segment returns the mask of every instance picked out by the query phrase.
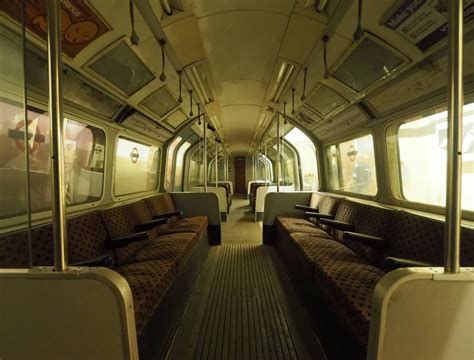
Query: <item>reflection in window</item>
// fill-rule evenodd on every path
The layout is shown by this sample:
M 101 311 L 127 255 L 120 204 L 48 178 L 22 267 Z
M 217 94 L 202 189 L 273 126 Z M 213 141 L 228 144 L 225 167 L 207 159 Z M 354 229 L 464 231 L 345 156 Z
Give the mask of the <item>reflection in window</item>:
M 51 205 L 50 148 L 49 121 L 47 113 L 32 109 L 27 112 L 28 120 L 28 140 L 26 146 L 24 141 L 25 131 L 25 125 L 23 111 L 21 107 L 2 100 L 0 104 L 1 111 L 0 120 L 0 218 L 22 215 L 26 213 L 27 194 L 25 150 L 29 151 L 29 165 L 31 208 L 33 212 L 50 209 Z M 105 135 L 103 131 L 94 127 L 65 118 L 65 163 L 66 199 L 68 205 L 98 201 L 102 196 L 105 144 Z
M 180 147 L 177 153 L 176 158 L 176 165 L 174 179 L 174 191 L 182 191 L 183 179 L 183 171 L 184 157 L 186 152 L 192 144 L 188 142 L 184 142 Z
M 157 173 L 158 169 L 159 153 L 159 149 L 155 146 L 150 145 L 137 142 L 130 139 L 119 137 L 117 144 L 115 158 L 115 167 L 114 194 L 117 196 L 142 192 L 156 190 L 158 186 L 158 177 Z
M 319 185 L 316 152 L 314 144 L 302 131 L 295 127 L 285 136 L 285 140 L 291 143 L 295 147 L 298 152 L 300 160 L 301 170 L 303 183 L 302 190 L 305 191 L 316 191 Z
M 373 143 L 373 139 L 371 134 L 363 137 L 340 143 L 332 146 L 327 149 L 327 154 L 329 166 L 329 184 L 331 189 L 367 195 L 375 195 L 377 191 L 376 173 Z
M 173 140 L 170 144 L 167 151 L 166 166 L 165 177 L 165 181 L 164 186 L 166 191 L 171 191 L 173 179 L 173 168 L 174 162 L 173 164 L 174 155 L 176 148 L 181 141 L 183 139 L 179 136 Z
M 398 133 L 398 142 L 400 163 L 401 185 L 403 197 L 408 200 L 432 205 L 445 206 L 446 200 L 447 137 L 447 112 L 445 111 L 424 118 L 406 123 L 400 126 Z M 462 159 L 462 209 L 474 211 L 474 164 L 474 104 L 464 105 Z

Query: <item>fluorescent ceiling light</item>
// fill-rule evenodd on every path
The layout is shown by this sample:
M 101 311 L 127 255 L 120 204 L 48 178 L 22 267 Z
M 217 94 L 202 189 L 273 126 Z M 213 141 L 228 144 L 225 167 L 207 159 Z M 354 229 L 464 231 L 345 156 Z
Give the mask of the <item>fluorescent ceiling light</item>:
M 295 69 L 295 65 L 289 63 L 284 61 L 282 61 L 280 68 L 278 72 L 276 80 L 274 83 L 271 94 L 271 101 L 278 103 L 279 100 L 282 93 Z
M 185 70 L 191 82 L 193 87 L 199 98 L 202 103 L 207 104 L 214 101 L 213 97 L 210 77 L 208 71 L 206 71 L 203 63 L 194 65 L 188 66 Z

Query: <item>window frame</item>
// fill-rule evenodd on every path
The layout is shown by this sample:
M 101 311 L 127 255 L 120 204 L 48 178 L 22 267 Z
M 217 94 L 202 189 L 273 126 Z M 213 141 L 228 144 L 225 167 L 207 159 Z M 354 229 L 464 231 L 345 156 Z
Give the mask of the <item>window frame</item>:
M 385 138 L 385 149 L 386 153 L 384 161 L 387 163 L 390 185 L 389 190 L 389 194 L 393 202 L 397 205 L 406 208 L 442 215 L 446 214 L 445 206 L 436 205 L 418 202 L 406 199 L 403 194 L 400 152 L 398 137 L 398 133 L 401 126 L 408 123 L 422 119 L 440 112 L 447 111 L 447 105 L 445 101 L 439 101 L 434 104 L 429 105 L 408 113 L 392 121 L 386 125 L 384 130 Z M 472 221 L 474 220 L 474 211 L 461 210 L 461 219 Z M 464 97 L 464 105 L 474 103 L 474 95 L 472 93 Z
M 73 213 L 87 210 L 93 208 L 97 208 L 103 202 L 107 195 L 107 184 L 110 171 L 107 170 L 108 160 L 109 143 L 111 137 L 109 133 L 110 129 L 99 122 L 89 119 L 90 114 L 81 114 L 78 110 L 65 104 L 63 111 L 63 118 L 68 118 L 82 124 L 92 126 L 104 132 L 105 140 L 105 145 L 104 168 L 101 197 L 97 200 L 92 202 L 83 203 L 66 206 L 66 212 L 68 216 Z M 2 219 L 0 219 L 0 232 L 5 232 L 19 229 L 23 229 L 28 218 L 28 214 L 24 214 Z M 52 209 L 36 211 L 31 213 L 31 218 L 33 225 L 42 224 L 51 221 L 52 215 Z M 30 96 L 27 103 L 28 108 L 35 109 L 48 112 L 48 105 L 38 100 L 35 96 Z M 4 97 L 8 101 L 17 101 L 12 97 Z
M 377 167 L 376 137 L 376 133 L 371 129 L 364 129 L 364 130 L 332 141 L 323 146 L 324 161 L 325 179 L 325 186 L 330 192 L 350 197 L 359 198 L 370 200 L 377 200 L 381 194 L 380 177 L 380 173 L 383 169 L 378 170 Z M 331 146 L 336 146 L 337 151 L 340 152 L 339 145 L 342 143 L 371 135 L 372 139 L 372 144 L 374 152 L 375 172 L 375 181 L 377 188 L 375 195 L 370 195 L 352 192 L 338 189 L 334 189 L 330 186 L 331 166 L 327 154 L 328 151 Z M 338 157 L 339 178 L 341 178 L 341 172 L 340 157 Z
M 148 138 L 138 136 L 125 131 L 118 131 L 115 136 L 114 141 L 113 147 L 113 151 L 111 155 L 113 158 L 112 163 L 111 180 L 110 195 L 113 202 L 119 202 L 141 197 L 145 197 L 149 195 L 152 195 L 159 191 L 161 183 L 161 176 L 160 178 L 162 162 L 161 160 L 162 154 L 162 146 L 158 143 L 154 143 L 150 142 Z M 117 165 L 116 156 L 117 146 L 119 138 L 124 138 L 131 141 L 134 141 L 147 146 L 156 146 L 158 150 L 158 156 L 157 154 L 158 162 L 156 172 L 158 179 L 156 188 L 152 190 L 141 191 L 122 195 L 115 195 L 115 187 L 116 165 Z

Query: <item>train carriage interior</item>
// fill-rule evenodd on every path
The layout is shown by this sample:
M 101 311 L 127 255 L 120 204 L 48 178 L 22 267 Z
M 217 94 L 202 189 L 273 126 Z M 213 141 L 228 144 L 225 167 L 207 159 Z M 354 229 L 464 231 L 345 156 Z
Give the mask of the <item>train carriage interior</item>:
M 474 0 L 9 0 L 0 3 L 0 360 L 47 359 L 300 359 L 474 360 L 474 56 Z

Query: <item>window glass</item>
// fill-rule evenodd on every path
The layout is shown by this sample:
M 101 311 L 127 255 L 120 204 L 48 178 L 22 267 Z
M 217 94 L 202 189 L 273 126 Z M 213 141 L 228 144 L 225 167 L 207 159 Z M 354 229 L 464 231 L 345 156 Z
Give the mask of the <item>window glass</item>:
M 445 111 L 430 116 L 403 124 L 399 128 L 398 133 L 399 161 L 402 194 L 404 198 L 411 201 L 433 205 L 445 206 L 446 200 L 447 137 L 447 112 Z M 474 103 L 464 106 L 462 157 L 462 209 L 474 211 Z
M 156 190 L 158 186 L 158 177 L 159 147 L 141 143 L 127 138 L 119 137 L 116 148 L 115 161 L 115 165 L 114 194 L 117 196 L 142 192 Z
M 177 153 L 176 160 L 176 165 L 174 183 L 174 191 L 182 191 L 183 177 L 183 173 L 184 157 L 186 152 L 192 144 L 188 142 L 184 142 L 180 147 Z
M 319 186 L 316 152 L 314 144 L 302 131 L 297 128 L 293 128 L 284 138 L 293 145 L 298 152 L 300 160 L 301 170 L 303 183 L 302 190 L 305 191 L 316 191 Z
M 167 191 L 171 191 L 172 189 L 173 176 L 174 156 L 175 151 L 178 145 L 182 140 L 182 138 L 178 136 L 178 137 L 173 140 L 169 146 L 167 152 L 166 162 L 165 181 L 164 186 Z
M 371 135 L 336 144 L 328 148 L 327 152 L 329 164 L 330 176 L 329 184 L 332 189 L 366 195 L 375 195 L 377 192 L 375 161 L 373 143 L 373 139 Z
M 66 203 L 70 205 L 98 201 L 102 195 L 104 166 L 105 140 L 105 133 L 100 129 L 65 118 L 64 155 L 65 166 L 64 171 L 66 186 Z M 25 143 L 24 138 L 25 125 L 23 111 L 19 106 L 0 100 L 0 107 L 1 111 L 0 124 L 0 217 L 8 217 L 25 214 L 26 210 L 22 199 L 27 199 L 26 180 Z M 31 108 L 27 113 L 28 137 L 29 165 L 31 208 L 33 212 L 51 209 L 51 179 L 49 119 L 47 113 Z

